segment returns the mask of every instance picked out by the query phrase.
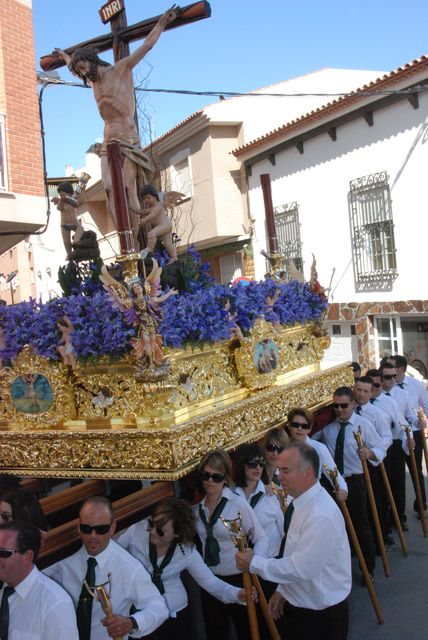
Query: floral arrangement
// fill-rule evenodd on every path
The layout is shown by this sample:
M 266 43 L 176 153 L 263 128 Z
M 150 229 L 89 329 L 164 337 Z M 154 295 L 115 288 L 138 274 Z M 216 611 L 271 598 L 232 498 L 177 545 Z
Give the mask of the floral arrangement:
M 273 308 L 282 326 L 321 320 L 327 306 L 327 299 L 312 291 L 308 283 L 293 281 L 279 284 L 269 279 L 262 282 L 252 282 L 247 285 L 215 285 L 209 276 L 206 265 L 202 265 L 199 255 L 192 249 L 186 256 L 187 270 L 193 275 L 179 295 L 170 298 L 162 306 L 163 319 L 159 328 L 164 344 L 171 347 L 180 348 L 186 345 L 225 340 L 231 337 L 234 324 L 238 324 L 244 334 L 248 333 L 257 318 L 264 316 L 266 312 L 266 297 L 271 296 L 279 287 L 280 291 Z M 135 332 L 122 313 L 112 307 L 108 297 L 102 288 L 91 285 L 91 291 L 83 285 L 79 291 L 43 304 L 32 301 L 10 306 L 0 307 L 0 325 L 4 337 L 0 344 L 0 357 L 4 363 L 14 358 L 26 344 L 30 345 L 38 355 L 54 360 L 60 360 L 57 348 L 62 338 L 57 323 L 66 315 L 74 326 L 71 335 L 74 350 L 77 357 L 84 358 L 107 355 L 120 356 L 131 351 L 131 340 Z

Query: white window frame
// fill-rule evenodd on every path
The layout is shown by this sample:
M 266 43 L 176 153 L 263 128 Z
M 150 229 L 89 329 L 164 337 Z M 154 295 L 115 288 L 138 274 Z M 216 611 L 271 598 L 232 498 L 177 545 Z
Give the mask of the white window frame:
M 188 148 L 182 150 L 170 158 L 170 171 L 169 169 L 170 176 L 171 190 L 180 191 L 184 193 L 186 197 L 191 198 L 194 192 L 193 187 L 193 183 L 192 166 L 190 149 Z M 185 185 L 187 189 L 183 189 L 176 179 L 179 174 L 175 167 L 185 161 L 187 161 L 189 180 L 189 184 Z
M 379 341 L 382 341 L 384 338 L 379 337 L 379 333 L 377 321 L 386 319 L 389 320 L 390 326 L 389 340 L 391 340 L 392 344 L 396 343 L 396 349 L 392 349 L 392 356 L 394 353 L 401 354 L 403 351 L 403 346 L 401 324 L 401 320 L 400 315 L 377 315 L 373 317 L 374 337 L 375 358 L 377 366 L 379 365 L 381 359 L 379 347 Z M 395 320 L 396 326 L 395 336 L 394 334 L 392 320 Z

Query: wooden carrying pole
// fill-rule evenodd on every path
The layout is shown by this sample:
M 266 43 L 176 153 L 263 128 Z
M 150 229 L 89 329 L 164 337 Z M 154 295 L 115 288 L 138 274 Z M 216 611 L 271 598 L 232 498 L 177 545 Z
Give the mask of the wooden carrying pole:
M 361 549 L 348 509 L 345 501 L 339 499 L 338 504 L 344 518 L 347 530 L 350 536 L 364 579 L 366 583 L 371 601 L 379 624 L 384 624 L 384 619 L 378 598 Z M 336 492 L 339 490 L 337 479 L 337 469 L 329 469 L 325 464 L 324 467 L 333 481 Z
M 260 640 L 260 636 L 256 610 L 254 601 L 252 597 L 252 593 L 253 583 L 258 593 L 260 606 L 270 633 L 272 640 L 281 640 L 280 636 L 268 606 L 264 592 L 257 575 L 247 572 L 243 572 L 243 581 L 246 597 L 248 620 L 249 618 L 250 634 L 251 640 Z M 241 528 L 240 520 L 242 516 L 239 514 L 237 519 L 231 520 L 226 520 L 220 516 L 222 522 L 228 530 L 233 542 L 239 551 L 246 551 L 246 540 Z
M 384 568 L 384 573 L 385 577 L 389 577 L 391 572 L 387 556 L 377 509 L 375 498 L 368 468 L 367 460 L 361 460 L 364 478 L 375 528 L 378 543 Z M 361 450 L 364 446 L 360 430 L 354 434 L 358 446 L 358 450 Z
M 423 506 L 423 502 L 421 490 L 414 451 L 413 446 L 413 442 L 411 430 L 408 425 L 401 425 L 404 430 L 406 434 L 410 458 L 413 479 L 420 518 L 423 534 L 424 538 L 428 536 L 426 517 L 425 512 Z
M 385 468 L 383 461 L 379 465 L 379 467 L 387 494 L 396 529 L 398 533 L 404 557 L 408 557 L 408 546 L 402 528 L 400 520 L 393 495 L 391 489 L 388 477 Z
M 425 414 L 422 408 L 418 412 L 418 416 L 421 426 L 421 434 L 422 446 L 424 454 L 425 463 L 427 474 L 428 472 L 428 452 L 427 439 L 425 433 L 425 427 L 427 426 L 427 422 Z

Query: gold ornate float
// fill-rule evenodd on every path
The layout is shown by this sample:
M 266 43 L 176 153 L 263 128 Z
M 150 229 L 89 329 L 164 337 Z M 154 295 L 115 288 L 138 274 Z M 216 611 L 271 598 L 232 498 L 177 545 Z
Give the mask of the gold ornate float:
M 234 448 L 243 442 L 258 439 L 270 428 L 282 423 L 287 412 L 292 406 L 301 405 L 317 409 L 329 403 L 336 386 L 352 382 L 350 369 L 345 364 L 322 372 L 318 363 L 329 343 L 329 337 L 319 335 L 319 327 L 314 323 L 273 331 L 271 323 L 259 318 L 247 339 L 227 341 L 199 349 L 170 350 L 167 354 L 171 361 L 171 372 L 166 381 L 148 383 L 136 382 L 135 365 L 131 357 L 113 361 L 106 357 L 80 365 L 72 372 L 60 363 L 52 365 L 26 347 L 13 362 L 11 367 L 0 372 L 2 407 L 0 427 L 3 470 L 22 475 L 68 477 L 139 478 L 175 480 L 192 470 L 206 451 L 214 447 Z M 12 390 L 27 385 L 18 400 Z

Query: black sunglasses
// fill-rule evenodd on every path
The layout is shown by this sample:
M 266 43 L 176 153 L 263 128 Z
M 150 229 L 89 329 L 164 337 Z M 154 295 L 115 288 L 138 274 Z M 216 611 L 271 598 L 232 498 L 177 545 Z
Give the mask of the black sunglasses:
M 376 388 L 380 388 L 382 386 L 381 383 L 373 383 L 373 387 Z
M 386 374 L 381 377 L 385 380 L 389 380 L 393 379 L 397 377 L 397 374 Z
M 265 467 L 266 463 L 264 460 L 256 459 L 251 459 L 246 461 L 245 460 L 245 465 L 251 469 L 255 469 L 258 466 L 263 469 Z
M 335 409 L 339 409 L 337 408 L 345 409 L 351 404 L 349 403 L 333 403 L 334 410 Z
M 92 525 L 80 523 L 79 525 L 79 529 L 81 533 L 90 535 L 94 530 L 98 535 L 102 535 L 107 534 L 111 527 L 111 523 L 109 524 L 103 524 L 91 526 Z
M 202 481 L 209 481 L 211 478 L 215 483 L 219 483 L 224 482 L 225 478 L 224 474 L 220 473 L 212 473 L 212 474 L 206 471 L 202 471 L 200 474 Z
M 153 519 L 150 516 L 147 520 L 148 524 L 148 531 L 155 529 L 155 530 L 159 537 L 164 537 L 165 533 L 163 527 L 166 523 L 166 521 L 164 521 L 162 525 L 159 523 L 155 523 Z
M 301 428 L 305 430 L 309 430 L 310 429 L 310 425 L 306 423 L 304 424 L 295 422 L 291 422 L 289 425 L 290 427 L 297 428 Z
M 16 549 L 10 549 L 0 548 L 0 558 L 5 559 L 9 558 L 15 553 L 21 553 L 21 551 Z
M 271 452 L 276 452 L 281 453 L 284 449 L 284 447 L 280 445 L 272 444 L 270 444 L 266 446 L 266 451 Z

